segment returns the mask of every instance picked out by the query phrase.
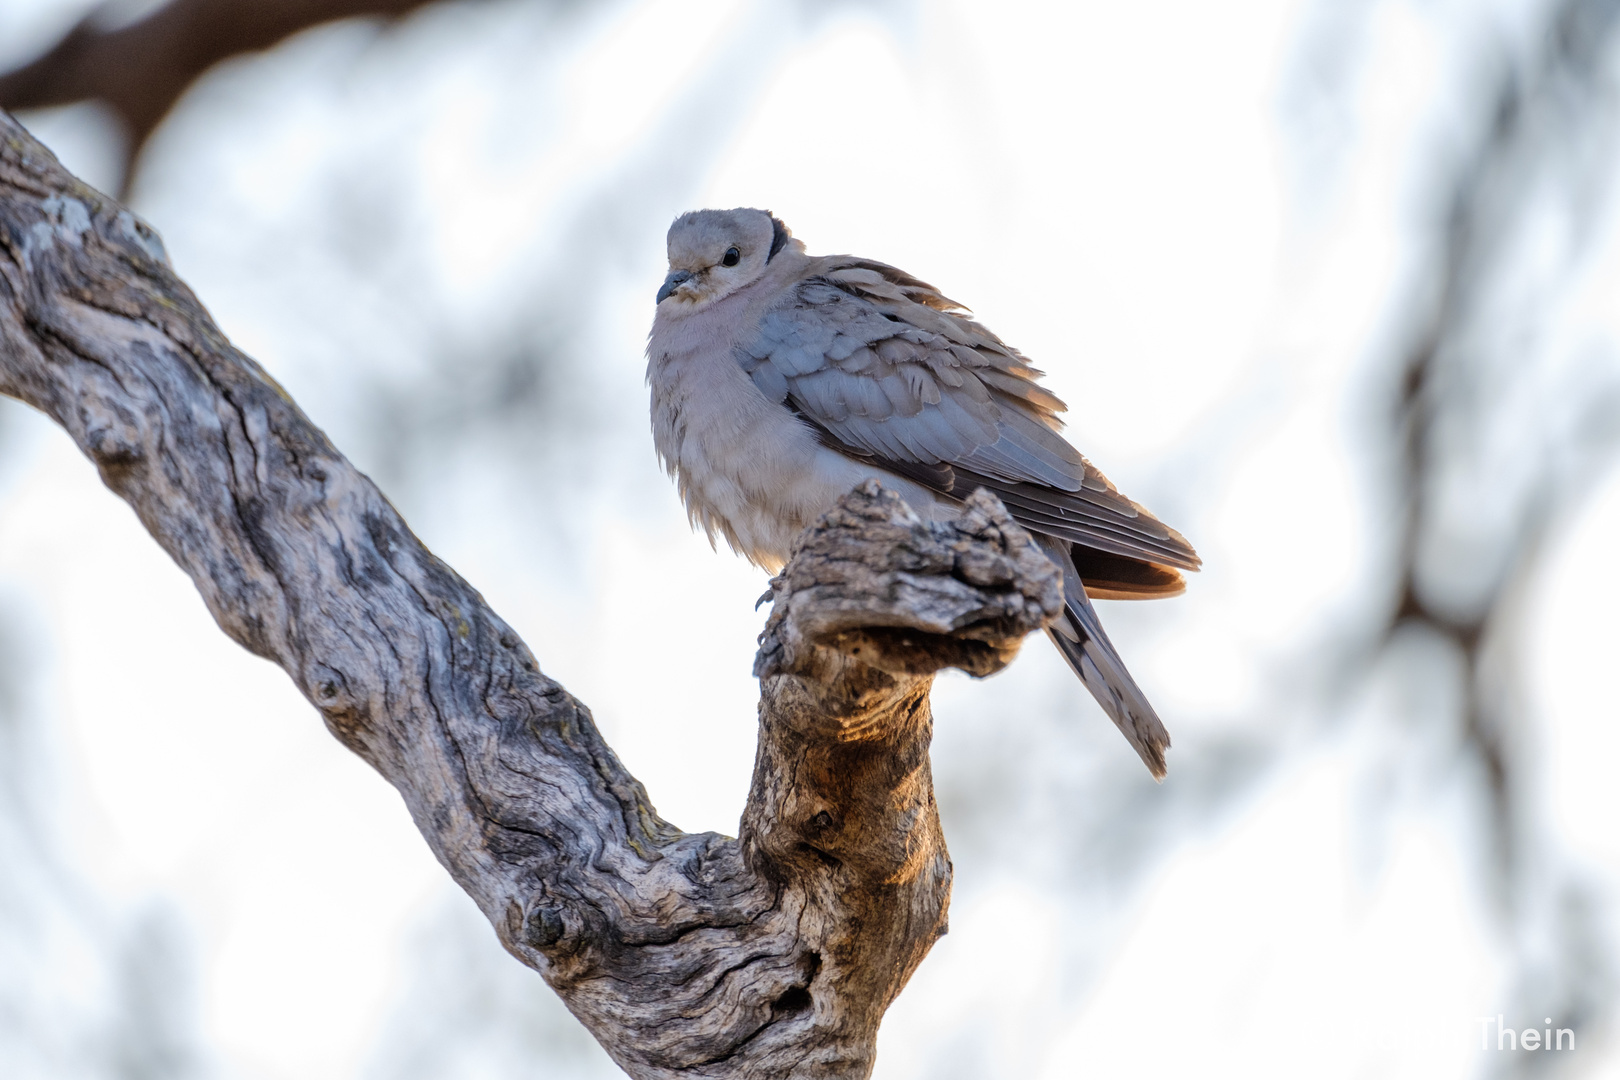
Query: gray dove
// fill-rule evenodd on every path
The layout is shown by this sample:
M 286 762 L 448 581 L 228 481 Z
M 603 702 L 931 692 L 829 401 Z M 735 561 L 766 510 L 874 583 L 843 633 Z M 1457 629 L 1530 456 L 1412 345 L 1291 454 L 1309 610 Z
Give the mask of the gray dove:
M 1066 611 L 1047 633 L 1068 663 L 1158 779 L 1164 777 L 1169 735 L 1104 632 L 1090 598 L 1133 599 L 1178 595 L 1185 588 L 1180 570 L 1197 570 L 1201 560 L 1183 537 L 1123 495 L 1059 434 L 1064 403 L 1036 381 L 1042 372 L 934 287 L 882 262 L 842 255 L 812 257 L 781 221 L 765 210 L 692 211 L 676 219 L 667 235 L 669 273 L 659 291 L 648 349 L 653 439 L 694 524 L 771 573 L 783 566 L 795 538 L 859 483 L 874 476 L 926 518 L 950 520 L 968 495 L 980 486 L 994 493 L 1064 572 Z

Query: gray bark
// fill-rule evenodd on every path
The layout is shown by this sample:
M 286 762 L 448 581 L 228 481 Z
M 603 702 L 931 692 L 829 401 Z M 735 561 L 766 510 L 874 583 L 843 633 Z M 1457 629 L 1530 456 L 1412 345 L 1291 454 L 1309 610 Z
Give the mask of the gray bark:
M 157 235 L 113 201 L 77 181 L 15 122 L 0 112 L 0 391 L 41 409 L 64 427 L 167 552 L 188 572 L 221 628 L 241 645 L 285 668 L 337 738 L 394 784 L 440 863 L 482 909 L 509 953 L 538 972 L 632 1077 L 866 1077 L 881 1016 L 945 926 L 951 870 L 934 802 L 928 763 L 931 675 L 946 666 L 989 675 L 1062 609 L 1059 573 L 989 494 L 975 494 L 958 525 L 925 524 L 875 483 L 859 488 L 810 532 L 779 579 L 755 667 L 762 686 L 758 759 L 739 838 L 685 833 L 664 821 L 600 736 L 587 709 L 542 673 L 528 648 L 467 583 L 425 549 L 374 485 L 352 467 L 269 376 L 231 345 L 169 266 Z

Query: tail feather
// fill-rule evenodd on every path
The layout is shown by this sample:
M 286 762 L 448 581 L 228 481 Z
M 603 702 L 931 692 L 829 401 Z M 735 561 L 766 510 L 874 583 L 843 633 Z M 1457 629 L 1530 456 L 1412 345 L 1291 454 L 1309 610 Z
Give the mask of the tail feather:
M 1157 781 L 1166 775 L 1165 751 L 1171 744 L 1169 734 L 1109 640 L 1069 556 L 1068 545 L 1042 537 L 1044 550 L 1064 569 L 1065 615 L 1047 633 L 1072 669 L 1137 752 Z

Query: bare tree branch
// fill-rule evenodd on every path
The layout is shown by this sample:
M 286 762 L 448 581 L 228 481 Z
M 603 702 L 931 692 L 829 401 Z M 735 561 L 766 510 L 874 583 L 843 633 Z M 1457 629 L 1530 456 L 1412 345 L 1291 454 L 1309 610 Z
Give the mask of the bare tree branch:
M 168 264 L 157 236 L 127 211 L 73 178 L 14 121 L 0 113 L 0 391 L 36 406 L 63 426 L 196 585 L 221 628 L 245 647 L 285 668 L 336 737 L 395 785 L 438 860 L 478 904 L 511 954 L 540 972 L 621 1066 L 635 1077 L 866 1077 L 881 1015 L 943 929 L 951 876 L 928 769 L 931 673 L 948 665 L 988 675 L 1062 608 L 1058 573 L 988 494 L 975 495 L 958 525 L 927 524 L 874 484 L 855 491 L 814 529 L 773 587 L 775 601 L 755 667 L 762 680 L 759 754 L 739 839 L 682 832 L 662 819 L 598 733 L 587 709 L 541 673 L 530 651 L 471 587 L 424 548 L 373 484 L 355 470 L 258 365 L 232 347 Z

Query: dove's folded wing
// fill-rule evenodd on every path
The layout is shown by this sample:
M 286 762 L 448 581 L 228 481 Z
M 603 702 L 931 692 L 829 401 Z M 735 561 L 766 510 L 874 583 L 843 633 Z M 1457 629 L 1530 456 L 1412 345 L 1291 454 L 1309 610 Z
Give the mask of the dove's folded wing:
M 932 287 L 879 262 L 831 256 L 813 261 L 809 275 L 760 321 L 757 339 L 738 350 L 737 359 L 766 397 L 796 411 L 832 447 L 959 499 L 981 486 L 996 492 L 1016 519 L 1035 531 L 1075 543 L 1076 566 L 1093 595 L 1125 597 L 1170 595 L 1183 586 L 1176 568 L 1197 569 L 1200 560 L 1184 538 L 1120 493 L 1058 433 L 1063 402 L 1035 381 L 1041 373 Z

